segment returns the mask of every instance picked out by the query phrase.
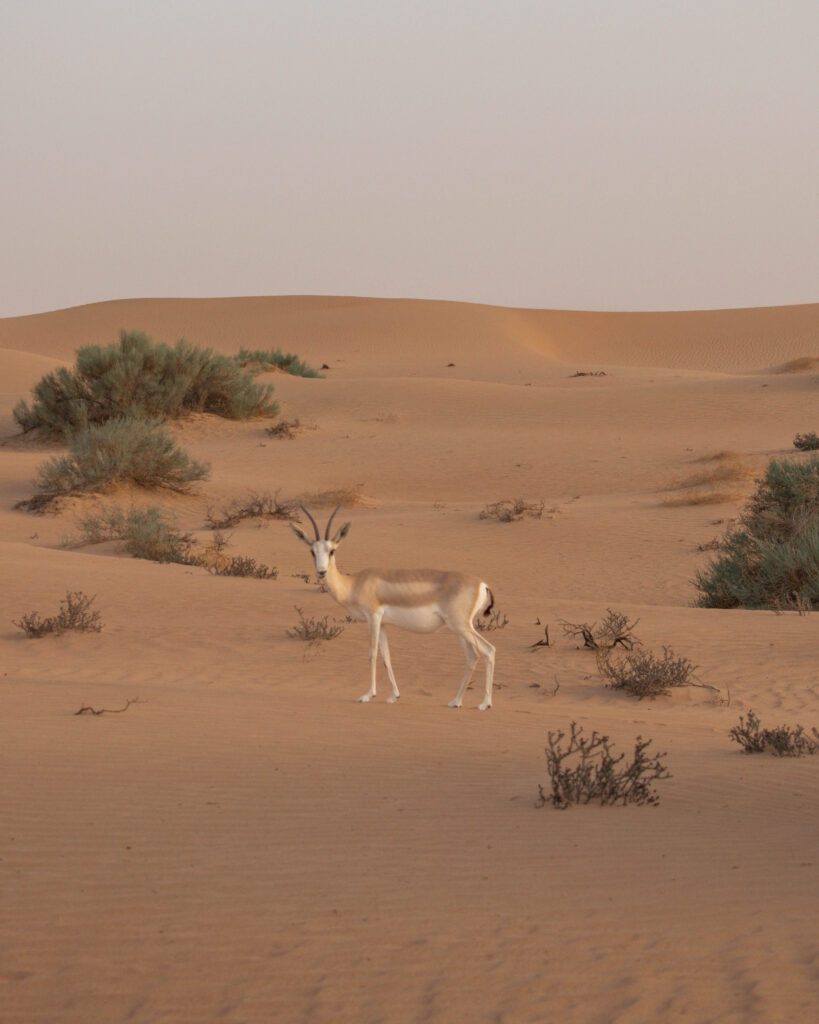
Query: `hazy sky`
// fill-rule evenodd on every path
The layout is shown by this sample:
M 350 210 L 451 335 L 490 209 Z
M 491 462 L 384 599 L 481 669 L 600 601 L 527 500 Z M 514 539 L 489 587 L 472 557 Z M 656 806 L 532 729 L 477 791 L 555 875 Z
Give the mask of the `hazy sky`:
M 160 0 L 1 1 L 0 6 L 0 316 L 32 312 L 103 299 L 141 296 L 323 293 L 460 299 L 510 305 L 597 309 L 659 309 L 779 304 L 819 300 L 819 7 L 815 0 L 439 0 Z

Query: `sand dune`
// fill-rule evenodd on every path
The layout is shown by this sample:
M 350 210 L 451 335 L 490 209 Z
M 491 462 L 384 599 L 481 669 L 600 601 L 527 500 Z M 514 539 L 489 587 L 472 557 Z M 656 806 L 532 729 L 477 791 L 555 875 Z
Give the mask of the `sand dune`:
M 747 758 L 727 735 L 750 707 L 769 723 L 819 724 L 816 615 L 696 609 L 691 578 L 710 556 L 697 548 L 721 533 L 754 483 L 738 473 L 729 488 L 684 505 L 663 503 L 715 453 L 759 468 L 817 422 L 817 371 L 773 372 L 787 363 L 815 355 L 819 307 L 662 314 L 563 313 L 432 302 L 306 298 L 129 300 L 0 321 L 0 621 L 2 734 L 0 956 L 2 1024 L 114 1022 L 525 1022 L 772 1022 L 813 1020 L 819 1001 L 819 942 L 816 935 L 818 759 Z M 112 341 L 121 326 L 217 348 L 280 346 L 329 369 L 322 381 L 270 375 L 285 415 L 311 426 L 291 442 L 269 439 L 261 422 L 235 423 L 198 415 L 172 427 L 186 450 L 212 463 L 212 477 L 194 497 L 116 494 L 110 500 L 162 500 L 203 541 L 206 509 L 255 489 L 294 498 L 340 488 L 361 496 L 338 560 L 346 570 L 372 565 L 453 567 L 485 576 L 510 624 L 489 635 L 498 648 L 496 705 L 481 715 L 474 685 L 461 712 L 448 709 L 462 670 L 462 652 L 451 634 L 390 636 L 401 702 L 367 704 L 354 702 L 366 686 L 367 636 L 360 624 L 315 649 L 286 636 L 297 614 L 343 616 L 343 610 L 298 575 L 310 570 L 308 553 L 283 523 L 245 522 L 230 531 L 230 549 L 279 567 L 275 581 L 221 578 L 198 568 L 131 560 L 112 543 L 74 550 L 59 546 L 89 498 L 46 517 L 15 510 L 40 462 L 62 446 L 16 438 L 10 410 L 45 371 L 71 361 L 79 344 Z M 605 732 L 625 751 L 639 734 L 651 739 L 671 769 L 657 808 L 535 809 L 547 732 L 575 722 Z M 701 687 L 638 703 L 602 686 L 591 655 L 564 636 L 558 622 L 598 620 L 610 606 L 630 614 L 648 647 L 670 646 L 697 664 Z M 96 596 L 103 632 L 30 641 L 11 623 L 26 611 L 54 612 L 68 588 Z M 488 502 L 519 496 L 545 505 L 544 518 L 503 525 L 477 518 Z M 122 714 L 74 715 L 83 703 L 114 711 L 139 698 Z M 548 623 L 553 646 L 531 651 Z

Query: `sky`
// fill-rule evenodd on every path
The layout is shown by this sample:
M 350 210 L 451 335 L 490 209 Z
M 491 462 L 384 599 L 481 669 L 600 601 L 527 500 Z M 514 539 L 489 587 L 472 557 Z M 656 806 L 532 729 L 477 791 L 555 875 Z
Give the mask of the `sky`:
M 819 301 L 819 5 L 813 0 L 402 0 L 74 0 L 2 0 L 0 15 L 0 316 L 20 315 L 102 300 L 128 297 L 321 294 L 433 298 L 544 308 L 657 310 L 771 305 Z

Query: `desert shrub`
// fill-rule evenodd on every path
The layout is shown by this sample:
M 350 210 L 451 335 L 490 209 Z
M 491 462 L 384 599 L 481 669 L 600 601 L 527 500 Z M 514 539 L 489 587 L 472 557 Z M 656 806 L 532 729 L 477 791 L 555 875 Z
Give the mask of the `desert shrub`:
M 747 720 L 740 716 L 739 724 L 731 729 L 730 734 L 731 738 L 741 745 L 745 753 L 760 753 L 766 751 L 777 756 L 800 756 L 819 752 L 819 733 L 815 727 L 812 730 L 813 738 L 809 737 L 801 725 L 791 726 L 783 725 L 770 729 L 762 729 L 758 718 L 750 708 L 747 715 Z
M 796 449 L 802 451 L 812 451 L 819 450 L 819 436 L 814 432 L 803 434 L 797 434 L 794 439 L 793 444 Z
M 599 626 L 595 623 L 571 623 L 565 620 L 559 620 L 565 635 L 573 639 L 582 639 L 586 648 L 597 651 L 606 651 L 618 646 L 630 651 L 641 642 L 632 632 L 639 619 L 630 622 L 627 616 L 609 608 Z
M 662 658 L 649 651 L 634 650 L 620 657 L 614 658 L 609 651 L 598 656 L 598 669 L 610 688 L 623 690 L 640 699 L 668 694 L 672 688 L 694 684 L 692 677 L 696 667 L 687 658 L 675 656 L 672 648 L 663 646 Z
M 249 350 L 242 347 L 238 354 L 233 357 L 239 367 L 253 373 L 257 373 L 277 369 L 293 375 L 312 378 L 318 378 L 322 376 L 319 372 L 302 361 L 295 355 L 290 353 L 284 354 L 279 349 L 263 350 Z
M 96 597 L 89 597 L 80 591 L 68 591 L 56 616 L 42 618 L 36 611 L 22 615 L 20 621 L 13 621 L 30 638 L 41 638 L 48 635 L 59 635 L 67 631 L 98 632 L 103 628 L 99 611 L 89 609 Z
M 248 556 L 234 556 L 224 563 L 216 563 L 208 567 L 210 572 L 215 575 L 224 576 L 249 577 L 260 579 L 270 579 L 278 577 L 278 569 L 259 562 Z
M 286 631 L 287 636 L 313 644 L 333 639 L 343 631 L 344 627 L 340 622 L 330 623 L 328 615 L 321 618 L 307 618 L 300 607 L 294 606 L 299 618 L 298 625 Z
M 479 519 L 493 519 L 499 522 L 507 523 L 520 520 L 526 517 L 542 519 L 544 511 L 544 502 L 534 503 L 528 503 L 521 498 L 513 499 L 507 499 L 492 503 L 486 506 L 479 514 Z
M 539 795 L 535 805 L 542 806 L 550 803 L 558 809 L 598 801 L 603 805 L 618 804 L 656 805 L 660 800 L 652 785 L 656 780 L 670 778 L 670 773 L 662 762 L 665 753 L 649 755 L 647 751 L 652 742 L 636 738 L 632 760 L 624 763 L 625 754 L 614 755 L 609 737 L 593 731 L 590 737 L 583 736 L 583 728 L 572 721 L 566 748 L 561 745 L 566 736 L 563 731 L 549 732 L 545 751 L 550 784 L 549 791 L 539 784 Z
M 721 553 L 696 575 L 694 582 L 700 593 L 697 604 L 702 607 L 729 608 L 819 608 L 819 455 L 805 460 L 772 459 L 741 515 L 737 525 L 729 529 L 722 542 Z
M 232 500 L 224 504 L 221 509 L 208 508 L 206 514 L 206 523 L 213 529 L 226 529 L 234 526 L 246 519 L 273 519 L 291 521 L 298 519 L 298 506 L 296 502 L 279 502 L 277 490 L 273 496 L 266 492 L 261 494 L 251 491 L 246 497 Z
M 119 483 L 127 482 L 149 488 L 164 488 L 183 493 L 188 492 L 194 483 L 208 476 L 210 468 L 195 461 L 182 451 L 156 419 L 123 418 L 87 427 L 70 439 L 68 456 L 53 457 L 37 469 L 36 485 L 41 492 L 52 496 L 88 492 L 102 492 Z
M 43 377 L 32 389 L 33 404 L 22 401 L 13 410 L 13 416 L 24 432 L 36 429 L 51 436 L 70 437 L 91 425 L 124 418 L 171 418 L 190 411 L 210 412 L 227 418 L 244 419 L 258 415 L 275 415 L 279 408 L 272 398 L 273 387 L 258 383 L 232 359 L 192 345 L 181 339 L 172 347 L 154 340 L 142 333 L 122 330 L 118 342 L 105 346 L 93 345 L 78 349 L 75 369 L 61 368 Z

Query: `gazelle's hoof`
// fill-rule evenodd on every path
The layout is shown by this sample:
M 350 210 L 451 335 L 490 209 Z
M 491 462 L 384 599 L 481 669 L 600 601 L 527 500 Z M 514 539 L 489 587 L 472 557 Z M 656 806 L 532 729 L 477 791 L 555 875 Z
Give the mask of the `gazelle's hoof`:
M 392 695 L 386 699 L 386 703 L 388 703 L 392 704 L 397 702 L 399 698 L 400 695 Z
M 478 705 L 478 710 L 485 711 L 483 710 L 491 709 L 492 705 L 490 701 L 485 701 Z
M 368 693 L 369 694 L 365 694 L 358 698 L 357 702 L 364 703 L 370 702 L 372 698 L 372 695 Z
M 453 708 L 458 708 L 461 706 L 461 702 L 459 700 L 455 699 L 455 700 L 450 701 L 447 706 Z

